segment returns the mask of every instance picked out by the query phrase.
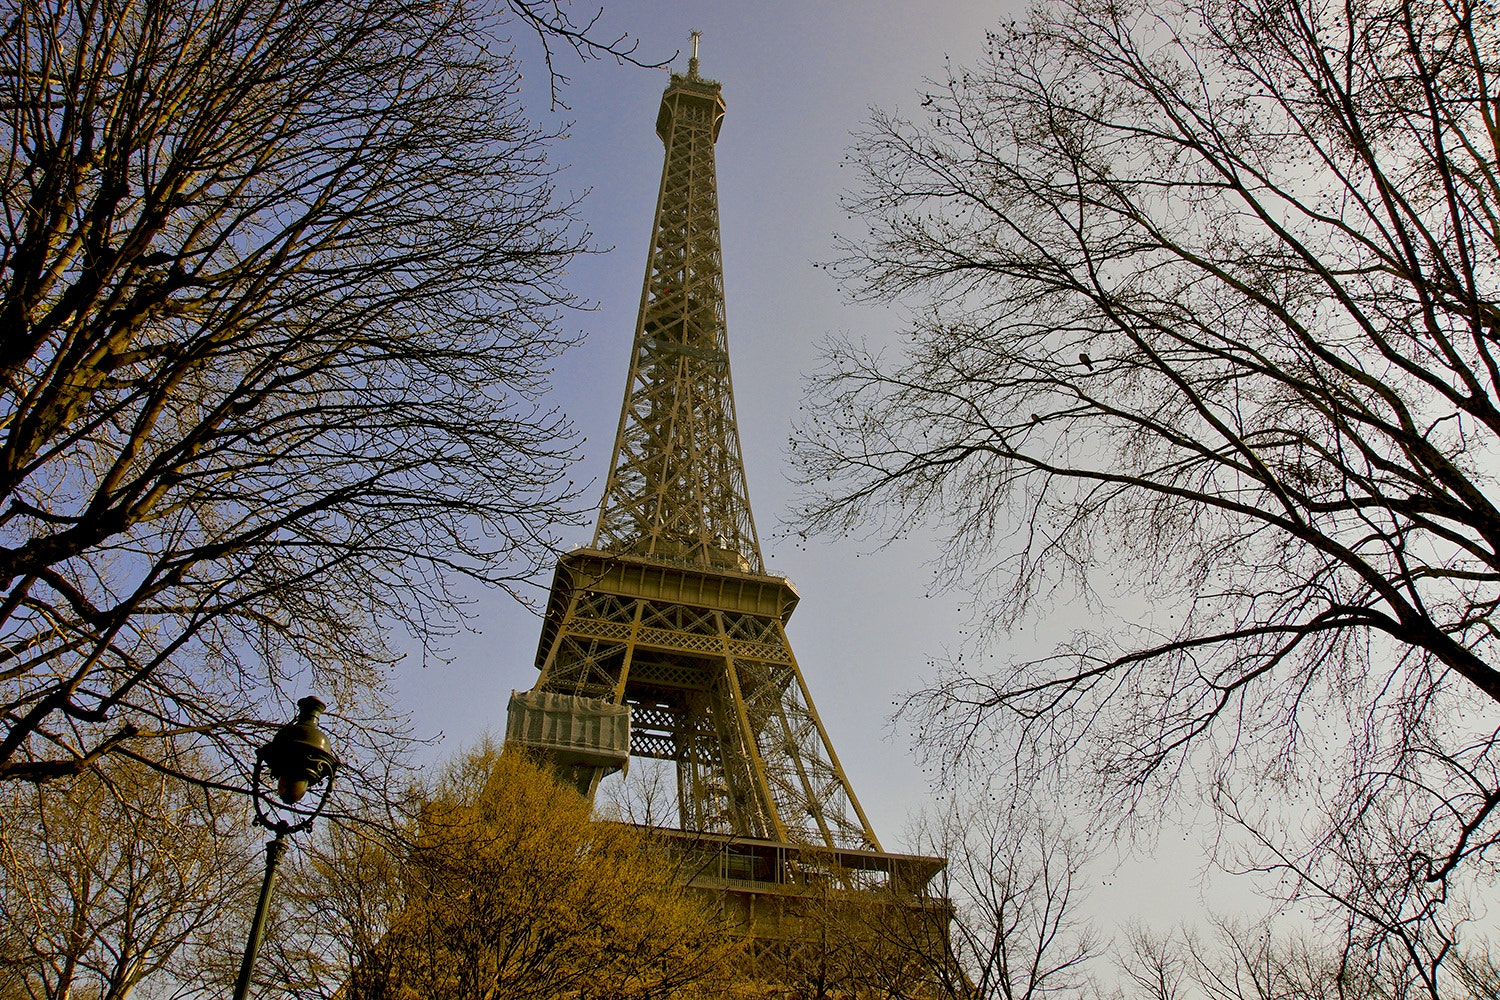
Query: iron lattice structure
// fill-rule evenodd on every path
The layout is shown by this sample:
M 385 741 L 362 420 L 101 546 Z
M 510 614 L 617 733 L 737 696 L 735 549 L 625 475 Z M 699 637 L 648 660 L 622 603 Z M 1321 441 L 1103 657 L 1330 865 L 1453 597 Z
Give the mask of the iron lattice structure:
M 750 509 L 734 408 L 726 332 L 714 151 L 725 108 L 718 83 L 699 77 L 695 55 L 686 75 L 673 74 L 661 102 L 656 131 L 665 145 L 665 160 L 621 419 L 593 544 L 559 560 L 537 655 L 540 677 L 529 701 L 512 703 L 510 733 L 571 766 L 581 789 L 591 793 L 601 775 L 625 760 L 609 760 L 609 734 L 579 724 L 576 717 L 539 722 L 542 696 L 550 706 L 589 705 L 590 718 L 605 718 L 609 704 L 628 706 L 628 755 L 676 762 L 680 828 L 705 834 L 839 850 L 880 852 L 879 844 L 834 753 L 786 636 L 785 625 L 799 598 L 789 580 L 766 573 Z
M 749 504 L 735 415 L 727 344 L 714 151 L 725 108 L 718 83 L 699 78 L 692 64 L 686 77 L 674 75 L 662 101 L 656 127 L 666 152 L 623 409 L 594 542 L 596 548 L 695 566 L 765 572 Z

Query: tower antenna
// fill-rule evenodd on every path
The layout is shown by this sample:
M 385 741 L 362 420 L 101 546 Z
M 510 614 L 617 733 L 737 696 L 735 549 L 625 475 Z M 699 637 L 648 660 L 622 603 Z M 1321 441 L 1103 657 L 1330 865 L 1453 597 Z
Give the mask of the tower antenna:
M 689 62 L 688 73 L 688 77 L 697 77 L 699 74 L 699 60 L 698 51 L 699 43 L 702 33 L 700 30 L 695 29 L 690 32 L 691 48 L 691 53 Z

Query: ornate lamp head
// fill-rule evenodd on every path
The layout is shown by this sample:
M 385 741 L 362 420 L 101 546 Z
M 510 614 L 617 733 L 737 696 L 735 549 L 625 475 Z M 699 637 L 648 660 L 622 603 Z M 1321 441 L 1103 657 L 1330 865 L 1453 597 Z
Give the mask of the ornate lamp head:
M 296 720 L 281 727 L 269 742 L 258 749 L 253 779 L 257 823 L 281 834 L 305 830 L 322 811 L 330 793 L 339 761 L 332 752 L 329 738 L 317 725 L 317 716 L 327 707 L 319 698 L 309 696 L 298 700 L 298 716 Z M 281 817 L 269 818 L 264 808 L 265 790 L 262 781 L 263 772 L 268 772 L 276 784 L 278 798 L 288 806 L 294 806 L 302 800 L 309 788 L 323 784 L 323 790 L 315 807 L 309 812 L 299 809 L 295 812 L 303 818 L 294 824 Z

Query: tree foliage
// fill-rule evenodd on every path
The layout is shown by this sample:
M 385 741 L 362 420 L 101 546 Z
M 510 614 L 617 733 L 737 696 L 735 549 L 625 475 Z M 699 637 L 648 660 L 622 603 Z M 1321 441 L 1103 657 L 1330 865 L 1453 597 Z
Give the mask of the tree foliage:
M 1360 843 L 1394 850 L 1379 862 L 1439 900 L 1456 865 L 1486 872 L 1500 798 L 1495 736 L 1500 680 L 1494 610 L 1500 597 L 1500 513 L 1495 500 L 1500 437 L 1500 230 L 1499 14 L 1492 4 L 1437 0 L 1183 0 L 1097 4 L 1059 0 L 992 34 L 979 64 L 936 81 L 918 118 L 878 112 L 853 154 L 864 179 L 850 206 L 868 226 L 835 265 L 855 294 L 913 304 L 907 343 L 897 359 L 841 340 L 810 392 L 818 411 L 799 446 L 813 526 L 839 531 L 878 517 L 895 533 L 931 520 L 948 527 L 947 572 L 979 584 L 1000 630 L 1075 589 L 1125 620 L 1081 628 L 1051 656 L 980 670 L 955 660 L 914 699 L 929 747 L 962 758 L 1004 729 L 1026 762 L 1083 761 L 1127 805 L 1192 765 L 1212 783 L 1236 770 L 1252 782 L 1322 781 L 1317 795 L 1349 836 L 1401 813 L 1401 835 L 1376 830 Z
M 543 401 L 551 360 L 569 341 L 557 324 L 570 299 L 558 278 L 587 238 L 553 188 L 547 134 L 522 113 L 518 68 L 502 36 L 511 24 L 588 53 L 632 58 L 628 42 L 595 42 L 562 4 L 299 0 L 20 0 L 0 30 L 0 464 L 0 779 L 41 780 L 78 773 L 115 750 L 169 769 L 167 741 L 189 735 L 232 756 L 310 682 L 330 697 L 367 743 L 392 736 L 385 711 L 366 702 L 391 656 L 385 638 L 393 626 L 432 644 L 457 623 L 456 579 L 511 585 L 531 572 L 550 544 L 546 526 L 570 516 L 570 427 Z
M 127 759 L 108 759 L 87 775 L 66 784 L 0 786 L 0 927 L 0 995 L 10 1000 L 58 1000 L 76 995 L 121 1000 L 166 981 L 181 983 L 212 941 L 239 924 L 241 915 L 252 904 L 258 866 L 243 804 L 225 793 L 190 787 Z
M 631 826 L 593 821 L 588 801 L 519 754 L 482 746 L 456 759 L 425 787 L 416 824 L 402 844 L 345 831 L 297 882 L 285 908 L 298 915 L 274 933 L 275 965 L 295 996 L 382 1000 L 436 996 L 529 998 L 606 997 L 620 1000 L 724 995 L 738 948 L 703 903 L 682 886 L 672 863 Z

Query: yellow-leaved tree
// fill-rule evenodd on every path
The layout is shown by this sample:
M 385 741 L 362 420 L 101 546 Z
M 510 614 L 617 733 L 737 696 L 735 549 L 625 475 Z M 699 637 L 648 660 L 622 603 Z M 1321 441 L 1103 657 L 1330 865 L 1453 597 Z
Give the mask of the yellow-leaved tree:
M 400 843 L 356 831 L 341 830 L 287 885 L 280 924 L 269 937 L 262 973 L 265 987 L 304 998 L 340 995 L 343 1000 L 608 998 L 622 1000 L 739 995 L 733 980 L 739 945 L 703 900 L 682 887 L 672 861 L 634 827 L 595 820 L 587 801 L 525 756 L 485 743 L 463 754 L 425 784 L 414 820 Z

